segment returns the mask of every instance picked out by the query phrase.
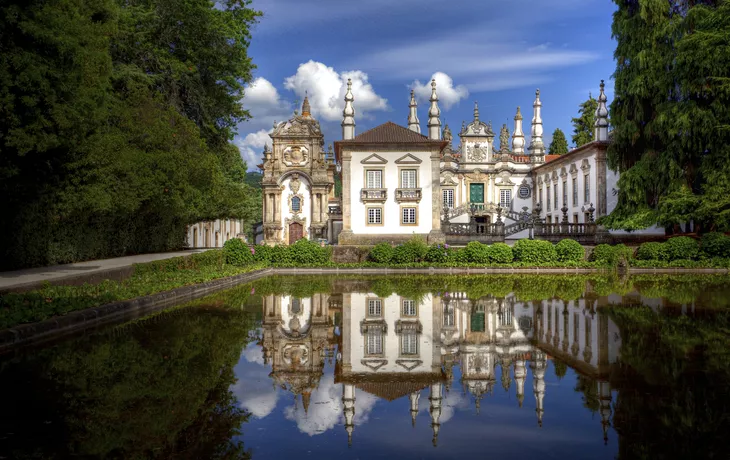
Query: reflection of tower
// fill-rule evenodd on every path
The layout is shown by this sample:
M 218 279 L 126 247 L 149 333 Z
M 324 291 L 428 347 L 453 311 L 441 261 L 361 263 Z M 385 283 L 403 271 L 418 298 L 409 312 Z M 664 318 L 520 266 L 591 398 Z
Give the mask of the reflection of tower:
M 544 377 L 546 366 L 547 366 L 545 353 L 536 349 L 531 363 L 531 367 L 533 375 L 533 391 L 536 401 L 536 410 L 539 427 L 542 427 L 542 420 L 544 412 L 543 405 L 543 401 L 545 393 L 545 386 Z
M 430 404 L 431 426 L 433 430 L 433 444 L 435 448 L 437 445 L 438 435 L 440 427 L 439 421 L 441 413 L 441 406 L 442 398 L 441 383 L 432 384 L 430 388 L 430 394 L 429 398 Z
M 516 361 L 514 371 L 515 379 L 517 387 L 517 398 L 519 407 L 522 407 L 524 398 L 524 385 L 526 378 L 526 368 L 525 361 L 521 355 Z
M 600 381 L 597 383 L 598 387 L 600 400 L 600 413 L 601 415 L 604 440 L 604 444 L 608 444 L 608 427 L 610 426 L 611 406 L 611 394 L 609 381 Z
M 420 392 L 413 392 L 409 395 L 410 405 L 410 409 L 412 421 L 412 426 L 415 427 L 416 419 L 418 413 L 418 409 L 420 396 Z
M 348 446 L 352 446 L 352 434 L 354 430 L 355 400 L 355 389 L 353 384 L 343 384 L 343 398 L 342 396 L 343 409 L 345 420 L 345 427 L 348 437 Z

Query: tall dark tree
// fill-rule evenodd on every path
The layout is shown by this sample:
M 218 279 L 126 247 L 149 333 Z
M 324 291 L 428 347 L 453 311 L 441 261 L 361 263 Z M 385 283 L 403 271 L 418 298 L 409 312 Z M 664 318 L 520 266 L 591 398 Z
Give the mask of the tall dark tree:
M 552 155 L 560 155 L 564 154 L 568 152 L 568 145 L 567 140 L 564 133 L 560 128 L 556 128 L 553 133 L 552 140 L 549 147 L 548 153 Z
M 610 108 L 614 129 L 613 142 L 608 153 L 609 166 L 621 172 L 617 208 L 602 222 L 613 228 L 637 229 L 658 223 L 670 230 L 679 223 L 692 220 L 703 229 L 730 229 L 730 165 L 730 129 L 730 88 L 727 78 L 730 73 L 730 5 L 726 0 L 682 1 L 641 1 L 615 0 L 619 8 L 614 15 L 613 34 L 617 41 L 615 83 L 615 98 Z
M 594 140 L 594 135 L 595 113 L 598 106 L 598 101 L 590 95 L 587 100 L 580 104 L 579 109 L 579 116 L 576 118 L 572 118 L 573 130 L 572 141 L 574 146 L 577 147 L 581 146 Z

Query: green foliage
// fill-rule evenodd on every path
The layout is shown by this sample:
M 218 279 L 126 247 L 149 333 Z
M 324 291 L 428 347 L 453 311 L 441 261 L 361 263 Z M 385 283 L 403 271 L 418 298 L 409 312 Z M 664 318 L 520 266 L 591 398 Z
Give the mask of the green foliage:
M 572 143 L 575 147 L 579 147 L 594 140 L 594 135 L 595 113 L 598 107 L 598 101 L 590 95 L 588 99 L 579 105 L 579 117 L 570 119 L 573 125 Z
M 579 243 L 571 239 L 563 239 L 555 245 L 555 249 L 557 256 L 557 260 L 561 262 L 576 261 L 583 261 L 585 258 L 585 248 Z
M 369 260 L 378 263 L 386 264 L 392 261 L 394 250 L 390 243 L 383 242 L 378 244 L 371 249 L 368 255 Z
M 465 246 L 464 251 L 468 261 L 473 263 L 480 264 L 489 264 L 489 247 L 477 241 L 471 241 Z
M 318 243 L 305 239 L 301 239 L 288 247 L 282 247 L 282 249 L 287 251 L 292 262 L 299 265 L 305 265 L 326 264 L 330 259 L 331 247 L 321 247 Z
M 438 244 L 430 246 L 425 256 L 425 262 L 444 263 L 449 259 L 449 249 L 445 245 Z
M 524 239 L 516 242 L 513 248 L 514 259 L 517 261 L 531 263 L 549 263 L 557 261 L 557 255 L 554 245 L 548 241 L 540 240 L 530 240 Z
M 424 239 L 418 236 L 414 236 L 406 242 L 395 247 L 393 252 L 392 261 L 396 264 L 403 264 L 414 263 L 423 261 L 429 248 Z
M 238 238 L 233 238 L 226 242 L 223 247 L 223 251 L 226 263 L 237 266 L 244 266 L 254 262 L 254 249 L 250 247 Z
M 470 262 L 469 258 L 469 254 L 466 250 L 466 248 L 459 248 L 455 249 L 451 249 L 448 254 L 448 263 L 460 265 L 461 264 L 467 264 Z
M 669 255 L 667 251 L 665 243 L 655 242 L 648 242 L 640 245 L 636 253 L 636 258 L 639 260 L 669 260 Z
M 487 248 L 487 252 L 489 259 L 489 263 L 504 264 L 510 264 L 513 260 L 513 253 L 512 248 L 508 245 L 504 243 L 495 243 Z
M 633 250 L 625 245 L 621 244 L 613 246 L 606 244 L 601 244 L 596 246 L 590 256 L 590 260 L 595 262 L 603 266 L 614 267 L 621 265 L 628 267 L 633 259 Z
M 556 128 L 553 134 L 552 140 L 548 149 L 548 153 L 552 155 L 561 155 L 566 153 L 569 151 L 568 147 L 568 143 L 564 133 L 560 128 Z
M 112 0 L 86 1 L 25 2 L 12 0 L 0 6 L 0 21 L 4 24 L 0 42 L 0 154 L 0 193 L 4 198 L 0 212 L 8 218 L 0 220 L 0 268 L 54 264 L 144 252 L 158 252 L 183 247 L 188 223 L 227 217 L 253 222 L 260 216 L 260 194 L 245 183 L 245 166 L 237 148 L 229 142 L 238 124 L 249 117 L 241 104 L 244 85 L 251 80 L 253 67 L 247 53 L 250 29 L 259 14 L 248 8 L 248 1 L 157 0 L 121 2 Z
M 709 257 L 730 258 L 730 237 L 721 233 L 715 232 L 710 232 L 702 236 L 700 243 L 702 253 Z
M 699 245 L 697 241 L 692 238 L 684 236 L 670 238 L 665 243 L 666 252 L 670 261 L 684 259 L 692 260 L 697 258 L 699 254 Z
M 566 376 L 568 367 L 566 363 L 562 361 L 557 359 L 553 359 L 552 363 L 554 372 L 558 380 L 561 380 Z

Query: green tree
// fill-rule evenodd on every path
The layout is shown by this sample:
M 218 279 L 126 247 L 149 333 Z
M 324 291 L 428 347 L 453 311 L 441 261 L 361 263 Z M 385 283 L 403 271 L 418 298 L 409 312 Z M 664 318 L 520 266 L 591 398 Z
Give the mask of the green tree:
M 568 144 L 565 135 L 561 129 L 558 128 L 557 127 L 553 133 L 553 137 L 550 145 L 548 153 L 552 155 L 560 155 L 564 154 L 568 152 Z
M 594 135 L 595 113 L 598 106 L 598 101 L 590 95 L 587 100 L 580 104 L 579 109 L 579 116 L 576 118 L 572 118 L 573 130 L 572 141 L 575 147 L 581 146 L 594 140 Z
M 730 228 L 730 167 L 727 163 L 730 159 L 730 88 L 727 77 L 730 73 L 730 49 L 727 38 L 730 34 L 730 4 L 723 0 L 665 2 L 657 0 L 630 1 L 616 0 L 618 8 L 614 15 L 613 34 L 617 41 L 615 83 L 615 98 L 610 108 L 614 129 L 613 142 L 608 151 L 609 166 L 621 172 L 617 208 L 601 222 L 612 228 L 636 229 L 655 224 L 663 225 L 671 232 L 678 223 L 691 219 L 704 230 Z

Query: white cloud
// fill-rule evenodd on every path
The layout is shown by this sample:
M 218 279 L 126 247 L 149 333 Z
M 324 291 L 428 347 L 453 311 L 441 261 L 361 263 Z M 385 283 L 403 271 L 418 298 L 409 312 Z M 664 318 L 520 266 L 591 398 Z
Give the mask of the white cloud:
M 256 132 L 248 134 L 244 137 L 237 136 L 233 142 L 239 148 L 242 158 L 246 163 L 249 170 L 255 170 L 257 165 L 261 163 L 263 156 L 263 148 L 267 143 L 270 147 L 272 144 L 272 140 L 269 136 L 269 133 L 273 131 L 272 129 L 263 129 Z
M 535 46 L 528 48 L 528 52 L 535 52 L 544 51 L 548 49 L 548 48 L 551 44 L 550 42 L 546 42 Z
M 428 101 L 431 95 L 431 79 L 436 81 L 436 88 L 439 101 L 439 106 L 448 111 L 450 108 L 469 95 L 468 89 L 463 85 L 454 86 L 452 77 L 442 72 L 437 72 L 432 75 L 430 80 L 422 84 L 419 80 L 415 80 L 411 86 L 419 100 Z
M 254 343 L 248 346 L 242 354 L 243 358 L 235 367 L 234 371 L 238 380 L 230 389 L 237 397 L 240 407 L 250 412 L 259 419 L 267 416 L 276 408 L 278 397 L 278 392 L 269 376 L 269 368 L 263 365 L 263 359 L 256 358 L 256 353 L 260 358 L 262 351 L 260 346 Z
M 288 406 L 284 411 L 285 417 L 289 420 L 296 422 L 299 430 L 311 436 L 323 433 L 331 429 L 338 427 L 344 431 L 344 418 L 342 400 L 342 384 L 334 384 L 334 374 L 328 372 L 322 378 L 316 390 L 311 394 L 309 408 L 306 414 L 302 407 Z M 368 421 L 369 415 L 377 401 L 377 397 L 356 389 L 354 425 L 356 430 L 358 425 L 364 424 Z
M 250 344 L 243 350 L 242 355 L 248 362 L 258 364 L 264 367 L 263 354 L 262 350 L 255 342 Z
M 294 91 L 301 100 L 308 94 L 313 116 L 326 121 L 336 121 L 342 118 L 347 79 L 352 79 L 352 88 L 356 113 L 356 119 L 366 117 L 368 112 L 378 110 L 388 110 L 387 100 L 376 94 L 372 86 L 368 81 L 368 75 L 360 70 L 338 72 L 322 63 L 311 60 L 300 65 L 295 74 L 285 79 L 284 84 L 285 88 Z

